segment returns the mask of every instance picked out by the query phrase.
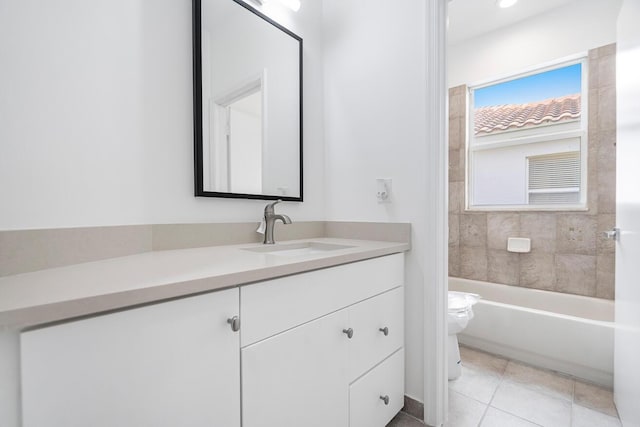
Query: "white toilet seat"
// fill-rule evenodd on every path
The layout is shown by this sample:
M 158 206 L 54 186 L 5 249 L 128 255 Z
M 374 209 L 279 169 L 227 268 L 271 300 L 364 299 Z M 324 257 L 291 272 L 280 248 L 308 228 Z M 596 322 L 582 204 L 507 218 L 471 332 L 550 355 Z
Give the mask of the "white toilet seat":
M 456 334 L 464 330 L 474 315 L 472 307 L 478 300 L 479 296 L 475 294 L 465 293 L 461 292 L 449 291 L 448 296 L 448 334 L 451 335 Z
M 448 291 L 448 312 L 458 312 L 470 310 L 473 305 L 477 303 L 481 296 L 471 293 L 452 291 Z

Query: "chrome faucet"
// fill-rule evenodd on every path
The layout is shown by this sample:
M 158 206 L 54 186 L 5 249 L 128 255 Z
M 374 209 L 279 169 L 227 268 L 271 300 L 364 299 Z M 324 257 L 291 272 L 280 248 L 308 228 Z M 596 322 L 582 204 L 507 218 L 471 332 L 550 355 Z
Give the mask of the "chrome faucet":
M 275 244 L 274 235 L 274 228 L 276 220 L 281 220 L 285 224 L 291 224 L 292 222 L 290 218 L 286 215 L 279 214 L 275 214 L 275 205 L 283 201 L 282 200 L 278 200 L 274 202 L 267 205 L 264 210 L 264 219 L 265 225 L 264 244 Z

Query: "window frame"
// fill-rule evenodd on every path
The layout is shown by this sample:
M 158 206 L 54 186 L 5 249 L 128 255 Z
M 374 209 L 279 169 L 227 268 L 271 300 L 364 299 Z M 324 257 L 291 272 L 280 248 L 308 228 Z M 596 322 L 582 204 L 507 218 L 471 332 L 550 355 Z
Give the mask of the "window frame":
M 569 57 L 532 67 L 524 71 L 477 83 L 468 85 L 466 89 L 466 112 L 465 165 L 465 211 L 588 211 L 588 149 L 589 103 L 588 98 L 589 80 L 588 59 L 587 52 Z M 581 171 L 580 200 L 578 204 L 518 205 L 472 205 L 473 184 L 472 179 L 473 166 L 471 161 L 473 152 L 506 147 L 550 141 L 560 141 L 579 138 Z M 493 135 L 474 136 L 474 120 L 473 95 L 475 90 L 565 67 L 581 63 L 581 115 L 579 119 L 549 124 L 523 129 L 505 130 Z M 525 194 L 528 201 L 527 185 L 525 181 Z M 528 162 L 525 156 L 525 168 L 528 169 Z M 477 143 L 478 138 L 484 142 Z

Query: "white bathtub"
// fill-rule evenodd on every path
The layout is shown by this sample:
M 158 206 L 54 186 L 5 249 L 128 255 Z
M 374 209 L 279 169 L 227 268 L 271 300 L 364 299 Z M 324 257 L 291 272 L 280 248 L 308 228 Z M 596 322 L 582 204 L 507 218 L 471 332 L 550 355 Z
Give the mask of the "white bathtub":
M 497 284 L 450 277 L 449 290 L 477 293 L 483 298 L 474 308 L 475 316 L 467 328 L 459 337 L 461 343 L 490 352 L 608 386 L 613 386 L 614 302 L 608 300 Z

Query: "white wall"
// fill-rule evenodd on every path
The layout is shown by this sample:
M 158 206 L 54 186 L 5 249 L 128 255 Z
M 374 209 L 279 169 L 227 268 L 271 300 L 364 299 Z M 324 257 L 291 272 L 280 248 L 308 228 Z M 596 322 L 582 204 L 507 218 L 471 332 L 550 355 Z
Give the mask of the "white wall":
M 580 53 L 585 53 L 589 49 L 612 43 L 616 41 L 616 19 L 622 0 L 576 0 L 571 3 L 519 23 L 449 46 L 448 53 L 448 72 L 449 88 L 464 84 L 473 84 L 514 74 L 540 64 Z
M 324 0 L 325 44 L 325 143 L 327 220 L 412 222 L 412 250 L 407 257 L 406 280 L 406 393 L 421 401 L 423 397 L 423 272 L 425 222 L 425 189 L 420 185 L 427 180 L 424 164 L 426 158 L 425 53 L 425 12 L 423 3 L 410 0 L 373 0 L 366 3 L 338 0 Z M 378 204 L 376 198 L 376 178 L 393 178 L 392 204 Z
M 258 221 L 264 205 L 264 201 L 195 198 L 193 179 L 191 0 L 56 0 L 0 0 L 0 201 L 0 230 L 152 223 Z M 307 1 L 297 14 L 278 9 L 271 12 L 275 18 L 305 39 L 304 118 L 304 151 L 305 203 L 286 203 L 280 209 L 295 221 L 324 219 L 324 157 L 323 150 L 321 1 Z

